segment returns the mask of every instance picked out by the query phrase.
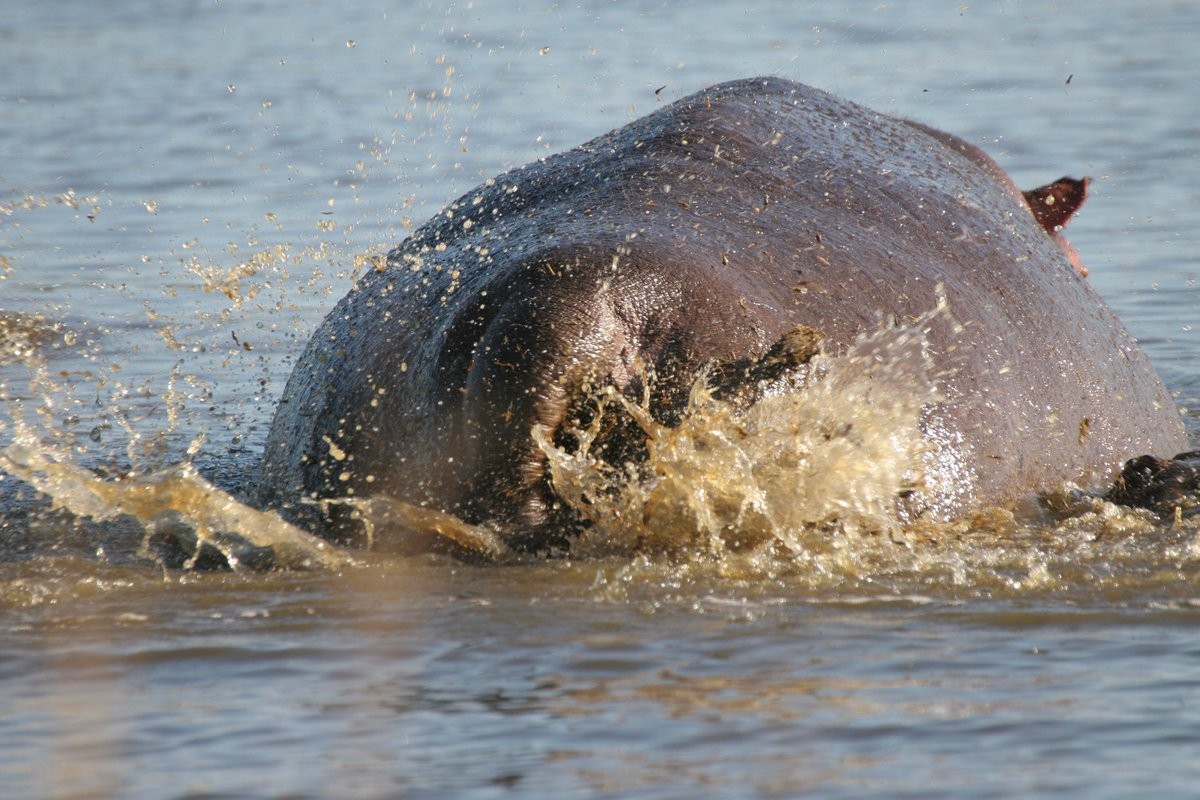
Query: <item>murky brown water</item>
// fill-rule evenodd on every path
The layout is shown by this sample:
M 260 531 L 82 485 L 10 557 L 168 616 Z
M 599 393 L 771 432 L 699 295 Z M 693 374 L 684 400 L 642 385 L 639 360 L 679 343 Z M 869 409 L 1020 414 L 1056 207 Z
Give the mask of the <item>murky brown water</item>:
M 1200 428 L 1200 338 L 1192 328 L 1200 299 L 1190 237 L 1198 205 L 1196 12 L 1188 4 L 976 8 L 831 10 L 819 5 L 658 7 L 469 5 L 383 11 L 369 6 L 300 8 L 269 3 L 172 9 L 27 6 L 0 21 L 0 204 L 0 435 L 9 467 L 85 518 L 50 511 L 25 482 L 0 478 L 0 782 L 7 796 L 94 797 L 890 796 L 1189 796 L 1200 778 L 1196 625 L 1200 623 L 1200 522 L 1160 520 L 1072 494 L 922 530 L 881 524 L 871 490 L 898 478 L 878 453 L 835 454 L 801 486 L 761 469 L 763 447 L 796 441 L 795 410 L 761 409 L 756 444 L 720 434 L 721 409 L 702 408 L 682 434 L 663 435 L 656 465 L 670 479 L 595 509 L 599 525 L 572 560 L 468 565 L 440 556 L 334 551 L 232 500 L 253 464 L 293 357 L 356 272 L 444 203 L 500 169 L 577 143 L 656 106 L 712 81 L 775 72 L 953 131 L 986 148 L 1027 188 L 1068 173 L 1095 176 L 1094 196 L 1070 230 L 1096 285 L 1141 340 L 1177 397 L 1194 437 Z M 162 552 L 137 518 L 208 537 L 243 567 L 234 573 L 158 567 L 148 555 Z M 593 499 L 607 489 L 564 455 L 558 477 Z M 858 524 L 830 526 L 821 513 L 833 491 L 859 512 Z M 258 573 L 258 541 L 289 569 Z M 881 426 L 901 430 L 919 409 L 900 407 Z M 851 389 L 820 405 L 855 415 Z

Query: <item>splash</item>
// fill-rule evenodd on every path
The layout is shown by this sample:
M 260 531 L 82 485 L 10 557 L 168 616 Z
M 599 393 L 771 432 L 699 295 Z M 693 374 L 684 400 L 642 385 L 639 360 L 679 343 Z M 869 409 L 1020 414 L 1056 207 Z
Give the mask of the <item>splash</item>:
M 571 548 L 574 555 L 618 557 L 618 565 L 597 575 L 601 595 L 634 598 L 639 584 L 664 587 L 733 579 L 757 585 L 778 581 L 821 593 L 835 590 L 839 600 L 887 593 L 913 598 L 945 592 L 996 598 L 1044 593 L 1092 593 L 1102 586 L 1124 593 L 1160 592 L 1164 583 L 1190 586 L 1200 562 L 1200 517 L 1165 523 L 1149 511 L 1119 507 L 1070 485 L 1006 508 L 980 507 L 965 515 L 938 515 L 939 504 L 971 507 L 971 477 L 963 442 L 940 421 L 937 377 L 927 356 L 929 326 L 950 311 L 942 305 L 908 325 L 886 327 L 860 338 L 844 354 L 820 354 L 810 362 L 809 378 L 799 390 L 766 396 L 745 408 L 717 398 L 703 374 L 695 381 L 679 426 L 664 426 L 651 415 L 649 391 L 636 403 L 608 389 L 596 398 L 599 410 L 589 428 L 573 431 L 578 447 L 561 447 L 544 428 L 533 433 L 546 458 L 555 492 L 591 525 Z M 612 466 L 595 455 L 603 413 L 625 414 L 647 435 L 647 457 L 643 463 Z M 935 514 L 913 515 L 912 508 L 932 509 Z
M 0 470 L 22 479 L 51 500 L 54 508 L 97 521 L 110 521 L 122 516 L 134 518 L 146 531 L 142 555 L 155 560 L 170 560 L 167 549 L 178 553 L 174 566 L 195 567 L 216 553 L 233 569 L 259 570 L 269 568 L 303 569 L 352 565 L 350 557 L 270 513 L 248 507 L 201 476 L 192 464 L 182 463 L 161 471 L 109 478 L 76 465 L 67 454 L 53 450 L 37 440 L 30 430 L 20 426 L 13 442 L 0 450 Z
M 0 532 L 5 533 L 0 561 L 52 552 L 75 531 L 105 529 L 89 535 L 101 560 L 136 558 L 139 531 L 143 531 L 139 556 L 179 567 L 219 566 L 240 569 L 339 567 L 352 562 L 345 553 L 272 515 L 244 505 L 235 494 L 246 479 L 261 426 L 253 415 L 271 402 L 283 380 L 281 345 L 304 332 L 302 318 L 324 303 L 324 298 L 374 263 L 373 249 L 354 259 L 352 273 L 325 227 L 313 242 L 275 243 L 259 240 L 260 224 L 254 224 L 243 241 L 214 252 L 195 235 L 149 255 L 102 258 L 87 290 L 68 280 L 52 306 L 34 314 L 0 309 Z M 150 200 L 140 204 L 70 191 L 53 198 L 30 194 L 0 204 L 0 219 L 44 209 L 66 208 L 71 225 L 90 225 L 101 213 L 126 219 L 136 211 L 156 215 L 168 231 L 172 209 Z M 27 266 L 27 253 L 0 260 L 0 281 L 11 280 L 10 302 L 22 303 L 24 293 L 40 291 L 41 273 L 71 268 L 69 263 Z M 133 295 L 142 302 L 129 303 L 126 283 L 107 280 L 118 269 L 138 275 L 157 265 L 156 294 Z
M 772 546 L 797 557 L 828 549 L 838 538 L 896 534 L 903 526 L 900 498 L 935 488 L 936 466 L 949 460 L 925 432 L 926 410 L 940 400 L 927 352 L 927 329 L 936 311 L 910 325 L 889 327 L 860 338 L 844 355 L 817 354 L 801 390 L 769 394 L 743 409 L 716 397 L 702 373 L 693 384 L 680 425 L 667 428 L 650 415 L 649 391 L 639 404 L 608 390 L 596 400 L 603 410 L 588 429 L 572 431 L 580 446 L 571 450 L 555 445 L 548 430 L 535 429 L 534 437 L 548 461 L 553 486 L 560 497 L 592 524 L 578 544 L 579 553 L 688 552 L 716 556 Z M 592 453 L 603 413 L 629 415 L 646 436 L 648 456 L 644 464 L 608 465 Z
M 594 398 L 603 411 L 564 448 L 547 430 L 533 429 L 558 496 L 590 525 L 572 544 L 571 558 L 596 562 L 598 596 L 629 598 L 693 582 L 702 593 L 715 581 L 736 580 L 768 588 L 779 583 L 841 598 L 887 594 L 910 597 L 939 593 L 994 597 L 1109 589 L 1128 595 L 1142 590 L 1161 601 L 1163 584 L 1191 587 L 1200 564 L 1200 517 L 1165 524 L 1148 512 L 1123 509 L 1070 489 L 1008 509 L 984 509 L 950 522 L 933 524 L 907 516 L 905 506 L 971 497 L 960 443 L 939 424 L 937 380 L 927 357 L 928 327 L 949 311 L 941 307 L 907 325 L 884 327 L 840 353 L 814 355 L 799 386 L 768 393 L 754 402 L 723 399 L 703 373 L 696 377 L 678 425 L 663 425 L 651 411 L 652 379 L 638 401 L 609 390 Z M 0 419 L 0 490 L 21 480 L 46 496 L 52 507 L 116 530 L 130 527 L 140 557 L 178 567 L 228 566 L 238 570 L 340 568 L 392 554 L 449 553 L 459 559 L 488 563 L 521 561 L 493 530 L 388 497 L 342 499 L 366 522 L 370 554 L 348 554 L 271 514 L 247 506 L 221 487 L 238 485 L 192 463 L 213 447 L 184 409 L 198 399 L 176 362 L 163 391 L 114 391 L 106 400 L 85 390 L 117 385 L 117 381 L 61 369 L 65 352 L 99 352 L 88 328 L 8 314 L 3 350 L 25 378 L 0 386 L 6 416 Z M 615 466 L 600 459 L 597 439 L 604 413 L 623 415 L 646 436 L 645 459 Z M 117 463 L 96 453 L 124 441 L 124 467 L 87 468 L 82 464 Z M 88 428 L 97 413 L 113 426 Z
M 377 495 L 365 498 L 347 497 L 312 502 L 322 506 L 341 505 L 351 508 L 364 527 L 366 549 L 377 552 L 400 554 L 447 552 L 464 561 L 493 563 L 515 559 L 516 555 L 495 532 L 483 526 L 469 523 L 452 514 L 402 501 L 388 496 Z
M 72 431 L 79 418 L 78 375 L 68 372 L 52 377 L 47 358 L 76 345 L 72 331 L 39 318 L 0 315 L 3 351 L 12 363 L 24 369 L 18 386 L 0 374 L 0 402 L 7 413 L 0 420 L 0 431 L 8 440 L 0 450 L 0 487 L 5 489 L 0 512 L 12 512 L 8 498 L 18 478 L 44 497 L 52 510 L 100 523 L 132 520 L 144 531 L 139 556 L 175 567 L 226 567 L 239 570 L 338 568 L 355 562 L 346 554 L 268 512 L 250 508 L 203 476 L 190 459 L 202 451 L 206 438 L 203 429 L 194 432 L 184 460 L 160 467 L 165 454 L 179 452 L 165 440 L 175 438 L 186 420 L 182 410 L 191 397 L 177 385 L 181 382 L 178 365 L 172 369 L 165 389 L 153 399 L 165 408 L 166 426 L 141 431 L 130 410 L 115 403 L 128 397 L 122 392 L 101 416 L 111 421 L 96 425 L 82 441 Z M 99 444 L 115 425 L 125 437 L 127 466 L 86 468 L 77 459 Z

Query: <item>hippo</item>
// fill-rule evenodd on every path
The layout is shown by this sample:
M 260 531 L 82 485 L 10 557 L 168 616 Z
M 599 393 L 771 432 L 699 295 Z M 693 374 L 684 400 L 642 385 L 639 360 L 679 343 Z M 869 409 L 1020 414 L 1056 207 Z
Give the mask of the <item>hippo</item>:
M 1108 485 L 1127 458 L 1187 450 L 1180 416 L 1145 354 L 1084 278 L 1086 271 L 1060 231 L 1086 198 L 1087 181 L 1064 178 L 1025 193 L 977 146 L 926 125 L 893 118 L 789 79 L 761 77 L 713 85 L 580 146 L 499 175 L 450 204 L 369 270 L 318 326 L 287 384 L 266 442 L 258 486 L 260 502 L 335 542 L 362 542 L 362 527 L 351 506 L 319 501 L 379 495 L 491 527 L 515 550 L 539 552 L 567 546 L 580 520 L 557 499 L 535 428 L 566 442 L 569 425 L 590 413 L 582 398 L 598 385 L 638 398 L 654 375 L 656 414 L 669 425 L 702 367 L 723 392 L 752 402 L 764 385 L 780 386 L 817 351 L 839 353 L 889 321 L 924 319 L 940 304 L 949 310 L 926 325 L 938 396 L 921 421 L 952 465 L 953 487 L 920 487 L 897 498 L 911 517 L 945 520 L 1074 482 L 1083 488 Z M 615 463 L 637 457 L 637 426 L 612 425 L 601 453 Z

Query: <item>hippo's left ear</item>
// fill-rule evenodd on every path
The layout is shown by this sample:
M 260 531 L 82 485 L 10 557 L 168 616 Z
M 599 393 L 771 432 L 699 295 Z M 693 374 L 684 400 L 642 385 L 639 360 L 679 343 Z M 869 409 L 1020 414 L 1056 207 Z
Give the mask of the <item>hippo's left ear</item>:
M 1072 216 L 1085 202 L 1091 178 L 1086 177 L 1080 180 L 1065 176 L 1056 182 L 1022 193 L 1035 218 L 1049 234 L 1054 235 L 1064 228 Z

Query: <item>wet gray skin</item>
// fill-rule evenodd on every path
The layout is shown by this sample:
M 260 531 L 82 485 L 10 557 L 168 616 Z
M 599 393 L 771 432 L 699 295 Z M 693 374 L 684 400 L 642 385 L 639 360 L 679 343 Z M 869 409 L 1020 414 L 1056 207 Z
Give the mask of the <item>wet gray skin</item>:
M 938 307 L 940 286 L 949 308 L 928 322 L 929 351 L 942 402 L 928 408 L 924 422 L 946 479 L 897 499 L 905 514 L 943 519 L 1074 481 L 1086 487 L 1104 487 L 1128 457 L 1186 450 L 1185 434 L 1173 403 L 1140 348 L 1072 264 L 1073 251 L 1057 233 L 1070 213 L 1034 216 L 1024 196 L 981 150 L 951 135 L 883 115 L 801 84 L 757 77 L 713 86 L 562 154 L 510 171 L 463 196 L 392 251 L 384 268 L 366 274 L 317 329 L 288 383 L 269 436 L 261 472 L 260 501 L 328 537 L 353 542 L 361 533 L 347 508 L 299 503 L 300 498 L 383 495 L 496 526 L 511 545 L 532 550 L 564 544 L 573 524 L 570 511 L 559 509 L 531 428 L 543 424 L 569 446 L 563 420 L 588 420 L 587 389 L 607 382 L 633 397 L 641 393 L 643 369 L 653 369 L 656 413 L 669 423 L 701 365 L 709 364 L 732 396 L 739 380 L 760 385 L 787 337 L 799 328 L 820 337 L 825 353 L 838 353 L 885 321 L 908 322 Z M 637 430 L 615 424 L 602 451 L 616 463 L 637 456 Z M 1057 183 L 1027 195 L 1042 204 L 1064 196 Z M 803 369 L 804 352 L 787 366 Z

